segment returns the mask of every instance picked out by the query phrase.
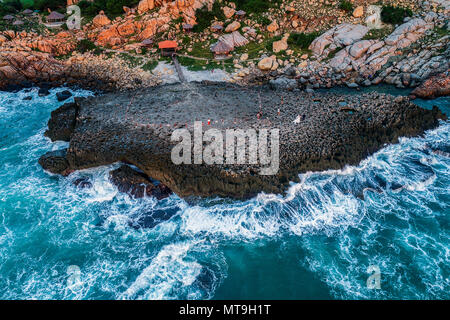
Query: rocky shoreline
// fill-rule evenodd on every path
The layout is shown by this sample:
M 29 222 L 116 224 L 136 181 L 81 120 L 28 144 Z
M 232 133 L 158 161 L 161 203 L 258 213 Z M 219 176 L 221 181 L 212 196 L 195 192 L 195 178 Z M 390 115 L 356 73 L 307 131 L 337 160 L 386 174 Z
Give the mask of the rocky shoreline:
M 160 59 L 156 47 L 146 48 L 140 41 L 154 37 L 180 38 L 187 45 L 179 43 L 182 57 L 193 56 L 192 63 L 204 60 L 221 69 L 220 62 L 215 61 L 207 45 L 216 38 L 242 50 L 226 62 L 230 81 L 246 86 L 270 82 L 272 87 L 292 90 L 296 88 L 310 92 L 320 88 L 343 86 L 355 88 L 386 83 L 401 88 L 414 88 L 425 83 L 428 79 L 440 74 L 445 80 L 442 95 L 449 91 L 450 49 L 449 18 L 450 8 L 441 4 L 438 0 L 420 4 L 413 1 L 404 3 L 416 10 L 414 16 L 405 18 L 403 23 L 396 25 L 386 25 L 379 22 L 369 23 L 372 6 L 368 3 L 356 8 L 353 14 L 347 15 L 335 10 L 336 20 L 312 18 L 312 12 L 305 11 L 302 3 L 294 3 L 297 8 L 284 4 L 280 11 L 268 11 L 274 15 L 272 23 L 265 27 L 251 19 L 237 22 L 233 6 L 223 8 L 229 33 L 221 36 L 207 29 L 198 35 L 192 33 L 187 37 L 179 30 L 180 26 L 169 23 L 179 16 L 195 25 L 196 10 L 206 3 L 210 6 L 214 1 L 172 2 L 153 3 L 143 1 L 136 9 L 124 8 L 125 15 L 112 21 L 102 12 L 80 30 L 39 33 L 35 31 L 0 31 L 0 89 L 11 90 L 32 84 L 39 84 L 59 86 L 75 86 L 100 91 L 133 90 L 161 84 L 168 75 L 151 71 Z M 290 36 L 296 32 L 316 32 L 325 25 L 329 28 L 314 39 L 308 48 L 301 49 L 290 43 Z M 326 11 L 332 14 L 333 10 L 313 0 L 313 5 Z M 299 14 L 287 13 L 301 8 L 309 18 L 305 20 Z M 255 56 L 251 51 L 253 47 L 262 48 Z M 257 31 L 269 34 L 266 40 Z M 193 50 L 196 45 L 199 52 L 196 58 Z M 241 39 L 240 43 L 235 43 L 235 39 Z
M 438 125 L 438 120 L 447 118 L 438 109 L 424 110 L 410 102 L 407 97 L 394 97 L 377 93 L 363 94 L 358 96 L 326 93 L 314 94 L 302 92 L 274 91 L 267 87 L 243 87 L 228 84 L 197 84 L 192 83 L 154 87 L 133 92 L 111 93 L 96 97 L 76 99 L 74 103 L 67 104 L 53 112 L 46 135 L 53 140 L 70 141 L 69 149 L 49 153 L 40 158 L 40 164 L 51 173 L 67 174 L 77 170 L 115 163 L 119 161 L 136 166 L 148 176 L 159 181 L 181 197 L 198 196 L 207 197 L 214 196 L 245 198 L 253 196 L 260 192 L 283 193 L 292 181 L 298 181 L 298 173 L 342 168 L 346 165 L 354 165 L 381 148 L 387 143 L 395 143 L 400 136 L 414 136 Z M 248 165 L 207 164 L 189 165 L 185 164 L 175 165 L 171 159 L 171 151 L 176 143 L 170 140 L 173 129 L 186 128 L 193 134 L 194 121 L 202 121 L 204 129 L 214 128 L 222 132 L 228 129 L 243 129 L 254 128 L 258 133 L 263 129 L 280 129 L 280 163 L 278 174 L 265 176 L 257 174 L 262 164 Z

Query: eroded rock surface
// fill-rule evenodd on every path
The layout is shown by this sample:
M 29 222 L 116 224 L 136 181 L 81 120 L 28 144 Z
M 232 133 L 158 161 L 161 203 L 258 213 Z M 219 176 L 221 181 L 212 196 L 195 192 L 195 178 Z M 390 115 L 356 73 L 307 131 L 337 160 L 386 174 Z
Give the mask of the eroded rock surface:
M 446 96 L 450 95 L 450 71 L 439 74 L 430 78 L 423 83 L 418 87 L 412 91 L 411 95 L 415 97 L 426 99 L 433 99 L 442 96 Z
M 118 187 L 119 191 L 126 193 L 136 198 L 141 198 L 145 196 L 153 196 L 160 200 L 167 197 L 172 193 L 171 190 L 162 184 L 159 184 L 155 186 L 145 174 L 134 169 L 127 165 L 123 165 L 117 169 L 110 172 L 110 179 L 112 183 Z
M 437 109 L 425 110 L 413 104 L 405 97 L 394 97 L 377 93 L 354 95 L 342 95 L 327 93 L 314 95 L 301 92 L 275 92 L 265 87 L 242 87 L 219 84 L 185 84 L 159 87 L 123 94 L 108 94 L 77 101 L 78 115 L 66 157 L 70 170 L 75 170 L 110 164 L 119 161 L 135 165 L 148 176 L 161 182 L 180 196 L 220 196 L 242 198 L 250 197 L 262 191 L 276 193 L 286 190 L 290 181 L 298 181 L 298 173 L 341 168 L 348 164 L 353 165 L 379 149 L 386 143 L 396 143 L 399 136 L 414 136 L 438 125 L 438 119 L 446 117 Z M 171 159 L 171 151 L 178 142 L 171 142 L 171 136 L 175 128 L 186 128 L 193 135 L 194 121 L 202 121 L 204 130 L 213 128 L 219 130 L 224 136 L 227 129 L 254 129 L 259 133 L 264 129 L 280 129 L 279 171 L 274 175 L 260 176 L 261 162 L 254 165 L 202 164 L 174 164 Z

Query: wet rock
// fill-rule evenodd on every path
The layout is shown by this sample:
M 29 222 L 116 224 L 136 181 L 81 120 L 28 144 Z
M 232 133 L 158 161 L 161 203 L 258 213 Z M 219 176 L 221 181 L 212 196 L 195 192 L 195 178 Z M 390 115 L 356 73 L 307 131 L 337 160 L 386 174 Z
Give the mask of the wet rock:
M 60 102 L 61 102 L 68 99 L 72 96 L 72 93 L 70 91 L 66 90 L 64 90 L 64 91 L 56 93 L 57 100 Z
M 76 118 L 77 114 L 77 107 L 76 103 L 66 103 L 51 113 L 51 117 L 48 123 L 48 129 L 45 133 L 45 136 L 49 137 L 53 141 L 69 141 L 72 133 L 75 127 Z
M 38 91 L 39 98 L 40 97 L 48 96 L 50 93 L 50 92 L 47 88 L 40 88 Z
M 270 80 L 269 83 L 270 87 L 274 90 L 292 90 L 297 87 L 297 82 L 295 79 L 291 79 L 283 77 L 281 77 L 274 80 Z
M 123 165 L 117 169 L 110 172 L 110 179 L 112 183 L 118 187 L 119 191 L 126 193 L 136 198 L 141 198 L 145 196 L 153 196 L 160 200 L 170 196 L 171 190 L 165 186 L 161 184 L 159 184 L 156 186 L 151 182 L 147 175 L 132 168 L 126 165 Z
M 76 179 L 71 183 L 77 187 L 81 189 L 87 188 L 91 188 L 92 186 L 92 184 L 87 177 L 84 177 Z
M 61 149 L 63 150 L 52 151 L 48 152 L 39 158 L 39 163 L 43 169 L 52 173 L 65 175 L 69 173 L 69 164 L 66 157 L 67 155 L 67 149 Z
M 411 96 L 426 99 L 433 99 L 442 96 L 446 96 L 450 95 L 450 78 L 449 71 L 441 74 L 434 76 L 423 82 L 420 86 L 416 88 L 411 92 Z
M 167 221 L 177 214 L 178 210 L 176 209 L 169 208 L 162 210 L 160 209 L 147 212 L 136 217 L 133 217 L 131 223 L 130 221 L 130 226 L 136 229 L 145 228 L 153 228 L 159 224 L 163 222 Z

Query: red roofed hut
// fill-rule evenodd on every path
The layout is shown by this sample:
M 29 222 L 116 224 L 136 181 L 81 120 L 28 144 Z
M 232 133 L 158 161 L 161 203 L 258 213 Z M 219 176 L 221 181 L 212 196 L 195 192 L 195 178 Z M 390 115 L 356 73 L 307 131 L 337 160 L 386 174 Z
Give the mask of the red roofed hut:
M 161 55 L 164 56 L 174 56 L 178 48 L 177 41 L 167 40 L 165 41 L 159 42 L 158 46 L 161 51 Z

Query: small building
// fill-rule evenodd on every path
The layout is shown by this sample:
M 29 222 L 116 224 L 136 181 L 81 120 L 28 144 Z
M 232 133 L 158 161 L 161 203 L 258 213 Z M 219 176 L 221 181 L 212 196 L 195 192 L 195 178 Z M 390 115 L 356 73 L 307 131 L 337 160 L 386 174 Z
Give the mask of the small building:
M 29 9 L 25 9 L 22 13 L 25 15 L 29 15 L 33 14 L 33 11 Z
M 3 20 L 10 22 L 14 20 L 14 17 L 11 15 L 5 15 L 3 18 Z
M 151 38 L 148 38 L 146 39 L 141 42 L 141 46 L 146 48 L 150 48 L 153 47 L 154 42 L 153 41 Z
M 17 26 L 24 25 L 24 22 L 21 20 L 15 20 L 13 23 L 14 26 Z
M 223 26 L 218 24 L 214 25 L 211 28 L 213 32 L 215 32 L 219 33 L 223 31 Z
M 211 47 L 211 50 L 214 54 L 215 59 L 223 59 L 227 58 L 230 53 L 234 48 L 222 41 L 218 41 L 216 44 Z
M 66 16 L 58 12 L 54 11 L 53 11 L 46 17 L 46 21 L 49 23 L 59 23 L 64 21 L 65 17 Z
M 191 24 L 186 24 L 188 23 L 184 24 L 183 23 L 182 27 L 185 32 L 191 32 L 193 29 L 193 25 Z
M 159 42 L 158 46 L 161 51 L 161 55 L 164 56 L 171 56 L 175 55 L 178 48 L 177 42 L 176 41 L 168 40 L 164 40 L 166 41 Z
M 246 12 L 242 10 L 240 10 L 236 12 L 235 15 L 238 19 L 242 19 L 246 14 Z

